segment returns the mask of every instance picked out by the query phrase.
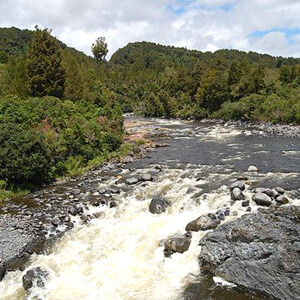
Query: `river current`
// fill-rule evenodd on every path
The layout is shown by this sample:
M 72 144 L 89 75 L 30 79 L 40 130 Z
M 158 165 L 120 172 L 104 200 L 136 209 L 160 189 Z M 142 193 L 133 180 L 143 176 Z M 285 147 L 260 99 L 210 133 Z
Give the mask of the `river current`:
M 206 232 L 193 233 L 192 242 L 188 251 L 182 254 L 176 252 L 170 257 L 164 257 L 163 240 L 175 234 L 183 234 L 186 224 L 203 214 L 230 207 L 231 214 L 223 222 L 233 220 L 246 213 L 246 208 L 238 201 L 231 203 L 228 185 L 238 177 L 247 177 L 246 186 L 257 187 L 282 187 L 289 191 L 290 204 L 300 205 L 300 140 L 296 138 L 274 136 L 248 129 L 244 130 L 231 125 L 150 119 L 129 119 L 137 124 L 129 129 L 133 132 L 143 130 L 160 137 L 168 146 L 159 148 L 140 160 L 128 164 L 120 173 L 113 174 L 104 181 L 95 179 L 95 188 L 99 190 L 114 186 L 117 178 L 124 177 L 138 177 L 150 172 L 155 180 L 137 185 L 129 189 L 124 188 L 121 193 L 113 196 L 118 205 L 114 208 L 100 207 L 89 207 L 90 212 L 102 212 L 99 218 L 91 220 L 90 224 L 82 224 L 78 217 L 73 217 L 76 226 L 57 241 L 48 253 L 33 256 L 24 271 L 10 272 L 0 284 L 0 298 L 4 300 L 21 299 L 43 299 L 59 300 L 63 299 L 112 300 L 125 299 L 148 300 L 173 300 L 177 299 L 194 300 L 238 300 L 261 299 L 237 290 L 220 278 L 212 278 L 201 276 L 197 258 L 201 250 L 199 242 Z M 44 268 L 51 274 L 44 288 L 36 287 L 26 293 L 22 287 L 22 277 L 27 270 L 35 266 Z M 171 204 L 165 214 L 156 215 L 149 213 L 149 204 L 152 198 L 157 196 L 164 196 Z M 247 173 L 249 165 L 257 165 L 259 173 Z M 250 202 L 252 213 L 257 210 L 257 204 Z

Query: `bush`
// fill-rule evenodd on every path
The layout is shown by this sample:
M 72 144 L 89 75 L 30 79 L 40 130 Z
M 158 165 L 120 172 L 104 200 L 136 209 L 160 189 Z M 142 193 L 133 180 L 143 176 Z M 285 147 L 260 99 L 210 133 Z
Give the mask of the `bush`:
M 0 124 L 0 178 L 9 184 L 18 185 L 38 184 L 42 182 L 46 182 L 50 180 L 50 175 L 49 168 L 51 168 L 52 162 L 49 151 L 45 143 L 43 136 L 32 130 L 24 127 L 18 124 L 9 123 L 7 124 Z
M 0 100 L 0 142 L 1 152 L 0 156 L 1 162 L 0 180 L 4 180 L 10 185 L 31 184 L 35 185 L 41 183 L 48 182 L 58 176 L 75 173 L 74 169 L 86 166 L 90 160 L 116 150 L 121 144 L 123 131 L 122 126 L 123 120 L 122 113 L 118 106 L 110 106 L 100 107 L 89 102 L 82 101 L 74 103 L 69 101 L 62 101 L 54 97 L 34 98 L 23 100 L 16 97 L 7 97 Z

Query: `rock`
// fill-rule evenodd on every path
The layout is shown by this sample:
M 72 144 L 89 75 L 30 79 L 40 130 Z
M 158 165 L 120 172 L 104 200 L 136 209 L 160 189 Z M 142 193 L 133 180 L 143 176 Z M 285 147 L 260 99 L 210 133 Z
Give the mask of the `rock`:
M 248 200 L 246 200 L 242 202 L 242 207 L 248 207 L 250 203 L 250 201 Z
M 166 208 L 171 205 L 170 204 L 166 199 L 162 198 L 153 198 L 149 206 L 149 211 L 153 214 L 160 214 L 166 211 Z
M 113 201 L 112 201 L 110 202 L 109 203 L 109 207 L 112 208 L 119 206 L 117 204 L 117 202 Z
M 128 178 L 125 180 L 126 184 L 131 185 L 137 184 L 139 182 L 138 178 L 134 177 L 130 177 L 132 178 Z
M 153 179 L 152 175 L 149 173 L 147 173 L 143 175 L 142 178 L 143 181 L 152 181 Z
M 272 199 L 267 195 L 263 193 L 256 193 L 252 196 L 252 200 L 258 205 L 265 206 L 270 206 L 272 203 Z
M 69 208 L 68 211 L 72 216 L 76 216 L 77 214 L 77 208 L 74 206 L 73 206 Z
M 285 192 L 285 190 L 284 189 L 280 187 L 276 187 L 275 190 L 280 194 L 284 194 Z
M 222 278 L 227 281 L 232 283 L 245 290 L 256 293 L 269 299 L 293 300 L 300 299 L 300 278 L 299 274 L 300 258 L 299 247 L 300 225 L 300 207 L 292 206 L 276 207 L 245 215 L 234 221 L 220 225 L 215 231 L 207 233 L 200 242 L 202 249 L 199 259 L 200 265 L 202 270 L 206 270 L 214 275 Z
M 74 189 L 72 192 L 73 195 L 79 195 L 81 192 L 81 190 L 79 189 Z
M 237 181 L 233 182 L 230 186 L 230 189 L 233 190 L 236 188 L 237 188 L 243 191 L 245 190 L 245 183 L 241 181 Z
M 231 199 L 234 201 L 240 200 L 244 200 L 245 198 L 244 194 L 242 193 L 241 189 L 240 189 L 237 187 L 235 188 L 231 191 Z
M 39 267 L 35 268 L 34 268 L 26 272 L 26 273 L 22 278 L 23 287 L 25 290 L 29 290 L 31 288 L 35 285 L 38 287 L 42 288 L 45 286 L 45 282 L 49 277 L 49 273 L 45 270 L 44 270 Z
M 216 219 L 218 218 L 213 219 L 208 216 L 204 215 L 203 215 L 187 224 L 186 228 L 184 229 L 187 231 L 198 231 L 203 230 L 203 231 L 216 228 L 220 223 L 220 220 Z
M 258 168 L 256 166 L 252 165 L 250 166 L 249 166 L 247 171 L 250 172 L 258 172 Z
M 288 204 L 289 202 L 288 198 L 283 195 L 280 196 L 275 199 L 275 200 L 279 205 Z
M 191 243 L 191 235 L 189 234 L 184 235 L 174 236 L 167 239 L 164 244 L 165 250 L 166 252 L 173 251 L 171 252 L 183 253 L 187 251 L 188 250 Z
M 6 271 L 5 267 L 0 264 L 0 283 L 4 277 L 6 273 Z
M 276 193 L 271 189 L 267 188 L 263 188 L 259 187 L 260 188 L 256 188 L 254 191 L 254 193 L 262 193 L 268 195 L 270 197 L 275 197 Z

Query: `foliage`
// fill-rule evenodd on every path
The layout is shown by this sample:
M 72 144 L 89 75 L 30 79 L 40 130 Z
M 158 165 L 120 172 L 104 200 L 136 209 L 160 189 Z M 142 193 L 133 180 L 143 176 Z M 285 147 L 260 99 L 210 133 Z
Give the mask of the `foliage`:
M 1 164 L 0 179 L 5 181 L 8 185 L 34 185 L 50 181 L 57 177 L 71 172 L 72 168 L 78 167 L 74 162 L 80 158 L 80 167 L 87 165 L 88 161 L 109 152 L 115 151 L 120 146 L 122 139 L 122 115 L 113 108 L 106 106 L 106 110 L 115 110 L 110 114 L 113 118 L 109 119 L 104 115 L 105 109 L 89 102 L 83 101 L 76 102 L 64 101 L 52 97 L 38 98 L 30 98 L 26 100 L 22 100 L 16 97 L 7 97 L 0 100 L 0 158 Z
M 94 56 L 97 62 L 99 62 L 103 60 L 105 60 L 106 54 L 107 56 L 108 50 L 107 45 L 105 37 L 99 37 L 98 39 L 97 37 L 95 44 L 92 44 L 92 48 L 91 49 Z
M 47 29 L 42 30 L 37 27 L 31 42 L 27 61 L 29 82 L 32 97 L 33 96 L 43 97 L 47 95 L 62 98 L 64 90 L 65 80 L 65 71 L 62 65 L 62 59 L 60 50 L 57 42 L 55 38 L 51 36 L 51 31 Z

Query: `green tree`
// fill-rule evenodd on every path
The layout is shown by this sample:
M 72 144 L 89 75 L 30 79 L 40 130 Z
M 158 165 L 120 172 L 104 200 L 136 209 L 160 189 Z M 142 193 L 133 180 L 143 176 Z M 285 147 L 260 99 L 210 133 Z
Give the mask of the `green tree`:
M 29 53 L 27 61 L 28 74 L 31 93 L 32 96 L 45 96 L 47 95 L 62 98 L 64 92 L 65 80 L 65 71 L 62 65 L 62 58 L 60 49 L 55 38 L 51 36 L 51 30 L 47 29 L 40 30 L 36 25 L 36 30 L 29 49 Z
M 92 45 L 91 49 L 94 56 L 97 62 L 99 62 L 105 60 L 106 54 L 107 56 L 108 50 L 107 45 L 105 37 L 99 37 L 98 39 L 97 37 L 95 44 L 92 44 Z

